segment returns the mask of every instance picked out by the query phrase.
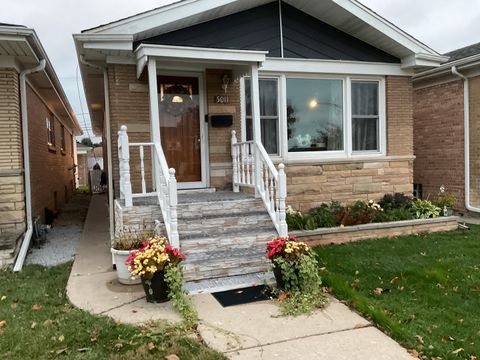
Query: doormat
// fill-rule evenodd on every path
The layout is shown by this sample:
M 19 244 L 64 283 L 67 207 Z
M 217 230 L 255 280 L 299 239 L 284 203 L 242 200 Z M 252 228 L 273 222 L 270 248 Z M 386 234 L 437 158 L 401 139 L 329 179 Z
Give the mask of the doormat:
M 266 294 L 269 290 L 267 286 L 261 285 L 263 286 L 258 286 L 215 293 L 212 294 L 217 301 L 224 307 L 228 307 L 245 304 L 256 302 L 260 301 L 269 300 L 269 298 Z

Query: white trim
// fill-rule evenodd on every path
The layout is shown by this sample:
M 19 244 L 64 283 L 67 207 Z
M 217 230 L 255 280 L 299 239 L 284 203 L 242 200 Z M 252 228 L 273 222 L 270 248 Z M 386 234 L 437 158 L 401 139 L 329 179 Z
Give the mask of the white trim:
M 225 61 L 231 63 L 245 64 L 246 63 L 261 63 L 265 61 L 268 51 L 235 50 L 231 49 L 224 49 L 178 46 L 141 44 L 135 51 L 135 52 L 138 61 L 145 56 L 161 58 L 166 58 L 178 60 L 182 59 L 186 60 L 209 61 Z
M 379 63 L 351 61 L 327 60 L 301 59 L 290 59 L 272 58 L 268 57 L 260 69 L 263 72 L 295 72 L 319 74 L 362 75 L 373 76 L 386 75 L 399 76 L 413 76 L 413 70 L 403 69 L 401 64 Z
M 281 58 L 284 58 L 284 44 L 283 27 L 283 23 L 282 4 L 282 0 L 278 0 L 279 10 L 279 25 L 280 37 L 280 41 L 281 49 L 280 47 L 281 53 Z
M 199 72 L 171 71 L 162 71 L 163 69 L 157 65 L 157 76 L 167 76 L 190 77 L 197 78 L 198 82 L 199 98 L 199 114 L 200 136 L 201 144 L 200 148 L 201 162 L 201 181 L 197 182 L 177 182 L 177 188 L 181 190 L 190 189 L 196 189 L 207 188 L 209 184 L 209 174 L 208 151 L 209 147 L 208 140 L 208 127 L 204 120 L 207 106 L 206 89 L 205 73 Z
M 9 69 L 7 68 L 12 68 L 16 70 L 19 74 L 21 71 L 21 66 L 18 60 L 13 56 L 0 56 L 0 68 Z
M 451 69 L 454 65 L 457 69 L 462 70 L 473 67 L 480 66 L 480 53 L 469 57 L 450 62 L 444 64 L 435 69 L 425 71 L 420 73 L 413 76 L 413 81 L 417 81 L 439 76 L 444 75 L 451 75 Z

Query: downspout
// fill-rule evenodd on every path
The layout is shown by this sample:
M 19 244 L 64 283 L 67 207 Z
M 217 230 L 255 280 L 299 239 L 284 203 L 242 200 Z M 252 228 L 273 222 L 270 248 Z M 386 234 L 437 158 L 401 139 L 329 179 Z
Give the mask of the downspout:
M 36 67 L 24 70 L 20 74 L 20 92 L 21 112 L 23 144 L 24 170 L 25 196 L 25 208 L 27 228 L 20 250 L 15 263 L 13 271 L 17 272 L 21 271 L 29 248 L 33 232 L 32 211 L 31 180 L 29 144 L 29 136 L 27 100 L 26 87 L 26 76 L 32 73 L 43 71 L 46 66 L 46 60 L 42 59 Z
M 82 64 L 86 66 L 91 67 L 103 72 L 104 80 L 105 112 L 106 132 L 105 136 L 107 140 L 108 183 L 109 211 L 110 240 L 113 240 L 114 234 L 114 204 L 113 181 L 113 172 L 111 135 L 110 112 L 109 98 L 108 79 L 108 74 L 106 68 L 97 65 L 90 62 L 86 61 L 83 55 L 79 55 L 79 59 Z
M 451 70 L 452 74 L 457 76 L 464 80 L 464 139 L 465 147 L 464 151 L 465 163 L 465 205 L 466 209 L 472 212 L 480 213 L 480 208 L 472 206 L 470 202 L 470 128 L 470 111 L 469 78 L 459 72 L 456 66 L 452 66 Z

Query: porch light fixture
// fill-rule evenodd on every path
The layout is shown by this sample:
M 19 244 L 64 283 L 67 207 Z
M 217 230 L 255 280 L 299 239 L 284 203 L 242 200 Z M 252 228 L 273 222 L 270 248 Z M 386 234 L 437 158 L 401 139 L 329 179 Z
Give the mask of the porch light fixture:
M 183 98 L 181 96 L 177 95 L 175 95 L 174 97 L 173 95 L 172 102 L 173 103 L 183 103 Z
M 229 75 L 225 74 L 222 79 L 222 88 L 224 91 L 226 95 L 228 88 L 230 81 Z

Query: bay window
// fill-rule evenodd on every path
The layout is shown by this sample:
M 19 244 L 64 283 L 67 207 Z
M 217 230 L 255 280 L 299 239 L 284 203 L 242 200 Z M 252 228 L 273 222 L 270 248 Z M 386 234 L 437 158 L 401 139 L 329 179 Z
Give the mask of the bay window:
M 343 98 L 343 80 L 329 80 L 309 79 L 287 78 L 286 82 L 287 102 L 287 129 L 288 151 L 293 152 L 330 151 L 344 151 L 344 130 L 343 125 L 344 121 Z
M 267 152 L 271 155 L 286 159 L 311 160 L 326 158 L 353 158 L 363 156 L 378 156 L 385 155 L 386 140 L 385 111 L 385 98 L 384 79 L 371 77 L 359 79 L 346 76 L 308 76 L 280 74 L 275 77 L 260 77 L 259 82 L 260 104 L 261 140 Z M 252 121 L 250 79 L 245 77 L 243 82 L 244 126 L 244 139 L 252 140 Z

